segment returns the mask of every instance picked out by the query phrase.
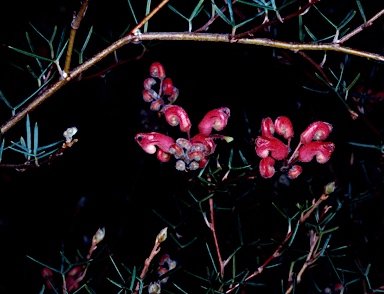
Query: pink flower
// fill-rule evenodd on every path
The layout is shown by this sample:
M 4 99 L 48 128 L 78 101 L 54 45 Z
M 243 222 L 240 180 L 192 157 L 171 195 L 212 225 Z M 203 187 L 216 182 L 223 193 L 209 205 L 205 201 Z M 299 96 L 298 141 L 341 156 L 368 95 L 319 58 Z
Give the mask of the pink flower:
M 187 114 L 184 109 L 179 106 L 173 105 L 165 105 L 162 110 L 165 116 L 166 120 L 171 126 L 175 126 L 180 125 L 180 130 L 189 134 L 190 129 L 191 127 L 191 123 Z
M 200 134 L 198 134 L 194 136 L 190 141 L 192 143 L 191 150 L 191 151 L 202 151 L 207 156 L 213 154 L 215 150 L 216 145 L 213 140 L 212 137 L 206 135 Z M 198 146 L 202 145 L 200 146 L 202 146 L 200 150 Z
M 272 155 L 271 156 L 277 160 L 281 160 L 287 157 L 288 153 L 288 146 L 286 145 L 281 141 L 277 139 L 272 137 L 270 138 L 262 136 L 260 136 L 256 138 L 255 142 L 256 146 L 255 147 L 256 153 L 259 157 L 264 158 L 268 157 L 270 153 Z
M 302 172 L 302 167 L 298 165 L 293 165 L 295 166 L 292 166 L 290 170 L 288 172 L 288 176 L 290 179 L 294 179 L 298 177 Z
M 171 157 L 169 153 L 164 152 L 162 149 L 158 149 L 157 152 L 157 159 L 162 162 L 167 162 L 169 161 Z
M 275 131 L 275 127 L 273 122 L 271 118 L 269 117 L 262 119 L 261 128 L 262 136 L 270 138 L 272 138 Z
M 309 125 L 306 130 L 302 133 L 300 137 L 301 141 L 302 144 L 306 144 L 313 141 L 322 141 L 327 138 L 330 133 L 332 129 L 332 125 L 328 123 L 320 121 L 318 121 Z
M 278 134 L 283 136 L 286 139 L 290 139 L 292 138 L 294 133 L 292 124 L 289 118 L 284 116 L 280 116 L 275 120 L 274 124 L 275 130 Z
M 205 135 L 210 135 L 212 131 L 212 128 L 216 130 L 217 131 L 222 131 L 225 127 L 227 124 L 228 119 L 230 115 L 230 111 L 228 107 L 224 107 L 216 109 L 210 111 L 206 114 L 202 120 L 198 125 L 199 133 Z
M 146 80 L 145 78 L 143 85 L 144 85 L 144 89 L 148 90 L 152 88 L 152 86 L 156 84 L 156 80 L 153 78 L 147 78 Z
M 333 152 L 335 148 L 334 144 L 330 142 L 310 142 L 300 147 L 299 152 L 299 160 L 303 162 L 309 162 L 314 158 L 312 157 L 316 156 L 316 160 L 317 162 L 322 164 L 328 161 Z
M 154 100 L 157 100 L 159 98 L 157 92 L 156 92 L 152 89 L 146 89 L 142 91 L 143 99 L 146 102 L 150 102 Z
M 275 160 L 271 157 L 266 157 L 261 160 L 259 164 L 259 169 L 260 173 L 263 178 L 270 178 L 274 175 L 275 171 L 274 164 L 275 164 Z
M 168 95 L 172 95 L 173 91 L 173 84 L 171 79 L 170 78 L 166 78 L 163 82 L 163 90 L 164 94 Z
M 165 71 L 163 65 L 158 62 L 154 62 L 150 67 L 150 74 L 153 78 L 154 77 L 161 79 L 164 79 L 166 75 L 165 76 Z
M 175 142 L 173 138 L 167 136 L 160 133 L 154 132 L 150 132 L 152 133 L 140 133 L 135 136 L 135 139 L 137 143 L 141 146 L 144 151 L 150 154 L 154 154 L 156 151 L 156 146 L 158 147 L 165 152 L 168 153 L 170 152 L 170 148 Z

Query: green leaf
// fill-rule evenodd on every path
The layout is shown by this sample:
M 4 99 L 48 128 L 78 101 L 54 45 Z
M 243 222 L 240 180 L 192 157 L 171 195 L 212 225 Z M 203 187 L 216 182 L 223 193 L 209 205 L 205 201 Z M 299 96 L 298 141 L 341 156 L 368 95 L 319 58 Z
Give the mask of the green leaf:
M 356 0 L 357 5 L 360 13 L 363 19 L 364 23 L 365 27 L 366 25 L 366 18 L 363 7 L 362 6 L 360 0 Z
M 37 154 L 38 146 L 38 125 L 36 121 L 34 129 L 34 144 L 33 153 L 36 157 Z
M 350 11 L 346 17 L 342 20 L 338 27 L 338 30 L 340 30 L 346 25 L 350 22 L 355 15 L 356 13 L 356 11 Z
M 189 21 L 189 19 L 182 14 L 171 5 L 169 4 L 168 3 L 168 7 L 174 12 L 186 20 Z
M 135 23 L 138 24 L 138 22 L 134 11 L 130 0 L 127 0 L 129 7 L 134 19 Z
M 232 26 L 232 23 L 231 22 L 222 12 L 214 3 L 213 6 L 214 4 L 214 8 L 216 12 L 227 24 Z
M 151 8 L 151 0 L 147 0 L 146 11 L 146 15 L 145 13 L 146 17 L 150 12 Z M 145 32 L 143 33 L 147 33 L 148 29 L 149 21 L 147 21 L 144 25 L 143 31 Z
M 44 57 L 28 52 L 11 46 L 6 46 L 9 48 L 19 53 L 21 53 L 27 56 L 28 56 L 41 60 L 49 61 L 50 62 L 54 62 L 54 60 Z

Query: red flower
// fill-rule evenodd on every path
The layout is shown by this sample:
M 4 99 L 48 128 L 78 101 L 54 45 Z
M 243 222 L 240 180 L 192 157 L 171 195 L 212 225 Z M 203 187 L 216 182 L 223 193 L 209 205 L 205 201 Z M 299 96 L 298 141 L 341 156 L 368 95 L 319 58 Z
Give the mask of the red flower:
M 165 105 L 162 110 L 165 116 L 166 120 L 171 126 L 175 126 L 180 125 L 180 130 L 189 134 L 190 129 L 191 127 L 191 123 L 187 114 L 184 109 L 179 106 L 173 105 Z
M 212 131 L 212 128 L 216 130 L 216 131 L 220 131 L 224 129 L 227 124 L 228 119 L 230 115 L 230 110 L 226 107 L 222 107 L 224 108 L 220 108 L 212 110 L 207 113 L 199 124 L 198 127 L 200 134 L 206 135 L 210 135 Z
M 292 124 L 289 118 L 284 116 L 281 116 L 277 118 L 274 123 L 275 130 L 278 134 L 283 136 L 286 139 L 290 139 L 292 138 L 294 133 Z
M 156 84 L 156 80 L 153 78 L 147 78 L 146 80 L 145 78 L 143 85 L 144 85 L 144 89 L 148 90 L 152 88 L 152 86 Z
M 158 149 L 157 152 L 157 159 L 162 162 L 167 162 L 169 161 L 171 157 L 169 153 L 164 152 L 162 149 Z
M 327 138 L 330 133 L 332 129 L 332 125 L 321 121 L 317 121 L 309 125 L 306 130 L 302 133 L 300 137 L 301 141 L 302 144 L 306 144 L 313 141 L 322 141 Z
M 144 151 L 150 154 L 154 154 L 156 151 L 156 146 L 163 150 L 164 152 L 168 153 L 170 152 L 170 148 L 175 142 L 173 138 L 167 136 L 160 133 L 154 132 L 150 132 L 152 133 L 140 133 L 135 136 L 135 139 L 137 143 L 141 146 Z
M 263 178 L 270 178 L 274 175 L 275 171 L 274 164 L 275 164 L 275 160 L 271 157 L 266 157 L 261 160 L 259 164 L 259 169 L 260 173 Z
M 166 78 L 163 82 L 163 90 L 164 94 L 168 95 L 172 95 L 174 86 L 173 88 L 172 80 L 170 78 Z
M 157 92 L 156 92 L 152 89 L 146 89 L 142 91 L 143 99 L 146 102 L 150 102 L 154 100 L 157 100 L 159 98 Z
M 309 162 L 314 158 L 312 157 L 316 156 L 316 160 L 317 162 L 322 164 L 328 161 L 333 152 L 335 148 L 334 144 L 330 142 L 310 142 L 300 147 L 299 151 L 299 155 L 298 157 L 300 161 L 305 162 Z
M 268 157 L 270 152 L 272 157 L 278 160 L 281 160 L 287 157 L 288 153 L 288 146 L 286 145 L 281 141 L 275 138 L 270 138 L 262 136 L 260 136 L 256 138 L 255 142 L 256 146 L 255 147 L 256 153 L 259 157 L 264 158 Z
M 150 67 L 150 74 L 153 78 L 154 77 L 161 79 L 164 79 L 165 77 L 165 71 L 163 65 L 158 62 L 154 62 Z
M 298 165 L 293 165 L 295 166 L 292 166 L 290 170 L 288 172 L 288 176 L 290 179 L 294 179 L 298 177 L 302 172 L 302 167 Z
M 267 138 L 272 138 L 275 131 L 275 127 L 273 122 L 271 118 L 269 117 L 262 119 L 261 128 L 262 136 L 269 137 Z

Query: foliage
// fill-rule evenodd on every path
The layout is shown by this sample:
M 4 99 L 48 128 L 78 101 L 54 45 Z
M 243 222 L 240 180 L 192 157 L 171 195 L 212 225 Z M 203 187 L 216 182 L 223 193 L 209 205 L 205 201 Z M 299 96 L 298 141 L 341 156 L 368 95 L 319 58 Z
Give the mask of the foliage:
M 25 271 L 38 273 L 27 282 L 26 291 L 45 293 L 297 293 L 329 293 L 382 292 L 382 217 L 371 212 L 383 208 L 383 92 L 382 17 L 384 10 L 380 1 L 346 0 L 333 3 L 318 0 L 302 1 L 298 0 L 177 1 L 116 2 L 107 5 L 85 0 L 80 4 L 64 4 L 61 8 L 68 9 L 62 23 L 51 13 L 4 38 L 4 74 L 0 82 L 1 115 L 9 118 L 1 125 L 0 168 L 4 175 L 16 177 L 14 171 L 24 172 L 10 190 L 16 200 L 19 188 L 28 209 L 41 220 L 28 237 L 15 238 L 24 245 L 23 258 L 28 264 Z M 14 259 L 11 283 L 5 274 L 0 283 L 6 291 L 21 290 L 22 267 Z M 45 198 L 34 189 L 48 189 L 50 198 Z M 59 206 L 52 206 L 52 190 L 56 195 Z M 54 222 L 56 229 L 47 229 L 46 221 Z M 37 206 L 50 199 L 41 211 Z M 11 240 L 4 229 L 3 240 Z M 3 184 L 3 196 L 9 193 Z M 55 176 L 57 185 L 49 182 Z

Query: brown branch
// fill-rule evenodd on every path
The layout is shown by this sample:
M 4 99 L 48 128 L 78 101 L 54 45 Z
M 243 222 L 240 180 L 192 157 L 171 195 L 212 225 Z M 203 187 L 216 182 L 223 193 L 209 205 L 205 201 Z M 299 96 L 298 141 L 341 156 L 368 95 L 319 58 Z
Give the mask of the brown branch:
M 384 15 L 384 8 L 365 23 L 361 25 L 354 30 L 350 33 L 346 35 L 339 40 L 336 41 L 336 43 L 341 44 L 348 40 L 360 32 L 373 24 L 373 22 L 383 15 Z
M 291 230 L 269 258 L 253 273 L 244 280 L 244 282 L 246 282 L 258 275 L 261 274 L 264 269 L 272 260 L 281 255 L 281 250 L 285 245 L 291 238 L 293 235 L 294 231 Z M 323 194 L 311 208 L 307 213 L 300 218 L 298 222 L 298 226 L 302 225 L 309 217 L 316 207 L 318 207 L 320 204 L 322 202 L 328 198 L 328 195 L 324 194 Z M 233 291 L 238 288 L 241 284 L 239 283 L 233 287 L 226 291 L 225 293 L 229 293 Z
M 88 6 L 89 0 L 84 0 L 81 6 L 80 10 L 77 15 L 73 20 L 71 24 L 71 28 L 67 52 L 64 69 L 63 72 L 64 77 L 66 76 L 70 68 L 71 60 L 73 49 L 74 42 L 76 34 L 77 31 L 83 18 L 84 17 Z
M 213 197 L 211 197 L 210 199 L 209 197 L 210 213 L 210 224 L 209 226 L 212 232 L 213 237 L 217 254 L 220 267 L 220 277 L 223 278 L 224 274 L 224 266 L 225 266 L 221 256 L 219 245 L 217 238 L 214 221 L 214 212 Z
M 320 1 L 321 0 L 314 0 L 310 1 L 300 9 L 297 11 L 285 17 L 278 18 L 272 21 L 268 21 L 246 32 L 239 34 L 236 35 L 232 38 L 235 40 L 241 39 L 245 37 L 253 36 L 254 33 L 261 30 L 265 28 L 290 19 L 298 16 L 304 13 L 312 6 L 316 3 Z
M 383 55 L 363 51 L 330 43 L 320 44 L 285 42 L 261 38 L 233 40 L 230 35 L 226 34 L 184 33 L 164 33 L 146 33 L 141 35 L 140 38 L 143 41 L 151 41 L 155 40 L 164 41 L 189 41 L 212 42 L 235 43 L 285 49 L 295 51 L 305 50 L 312 51 L 332 51 L 349 54 L 378 61 L 384 61 Z M 115 42 L 70 72 L 66 78 L 60 80 L 55 83 L 43 93 L 30 103 L 26 108 L 19 112 L 2 125 L 0 131 L 4 135 L 9 129 L 15 125 L 28 114 L 67 83 L 116 50 L 129 43 L 138 39 L 134 34 L 138 27 L 144 25 L 145 21 L 141 21 L 129 34 Z M 154 14 L 151 13 L 144 19 L 147 19 Z M 162 6 L 169 0 L 164 0 Z

